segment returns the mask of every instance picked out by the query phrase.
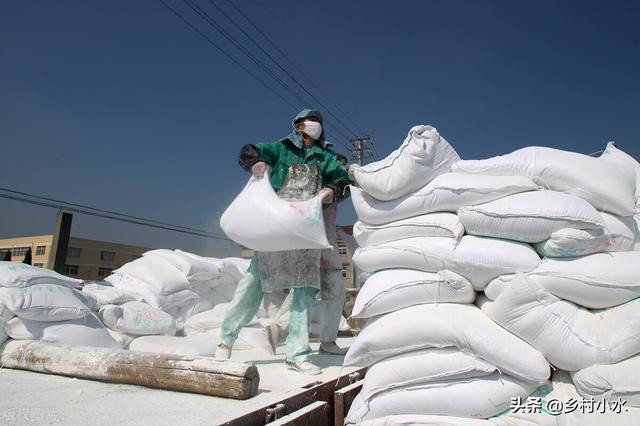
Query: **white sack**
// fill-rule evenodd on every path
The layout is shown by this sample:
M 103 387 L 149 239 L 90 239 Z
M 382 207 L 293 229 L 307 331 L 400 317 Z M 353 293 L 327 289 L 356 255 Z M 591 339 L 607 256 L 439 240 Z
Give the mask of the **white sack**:
M 345 421 L 354 423 L 364 420 L 369 420 L 396 414 L 443 414 L 453 416 L 487 418 L 498 414 L 509 408 L 512 398 L 525 398 L 536 389 L 537 385 L 525 382 L 510 376 L 496 373 L 487 376 L 407 386 L 378 394 L 365 402 L 361 393 L 354 400 Z
M 628 251 L 633 249 L 637 231 L 637 225 L 633 217 L 619 217 L 601 211 L 601 215 L 605 225 L 603 229 L 580 230 L 576 229 L 561 229 L 551 234 L 549 239 L 533 245 L 540 255 L 546 257 L 567 257 L 582 256 L 600 252 Z
M 164 259 L 177 269 L 183 273 L 189 281 L 198 281 L 209 280 L 219 275 L 219 269 L 212 263 L 206 261 L 201 257 L 192 253 L 184 252 L 180 250 L 156 249 L 144 253 L 143 256 L 157 256 Z
M 351 185 L 351 198 L 359 220 L 371 225 L 380 225 L 407 218 L 434 212 L 456 212 L 459 207 L 484 203 L 510 195 L 522 192 L 535 190 L 539 187 L 530 179 L 522 176 L 483 176 L 460 173 L 446 173 L 439 176 L 425 186 L 415 192 L 391 201 L 380 201 L 369 195 L 364 190 Z
M 155 295 L 167 295 L 188 288 L 189 283 L 185 275 L 174 267 L 166 260 L 157 256 L 143 256 L 116 269 L 113 274 L 105 278 L 105 281 L 109 282 L 114 286 L 119 288 L 146 294 Z
M 453 272 L 444 270 L 437 273 L 433 273 L 409 269 L 387 269 L 371 275 L 360 290 L 354 304 L 351 316 L 355 318 L 367 318 L 383 314 L 414 305 L 428 303 L 473 303 L 475 296 L 475 292 L 467 279 Z
M 627 167 L 633 168 L 635 175 L 635 192 L 636 206 L 640 206 L 640 163 L 634 158 L 618 148 L 613 142 L 609 142 L 606 148 L 601 155 L 601 158 L 606 160 L 618 162 L 625 165 Z
M 621 408 L 621 412 L 613 412 L 611 407 L 607 407 L 604 413 L 599 412 L 599 407 L 595 403 L 591 412 L 587 404 L 581 405 L 584 398 L 578 393 L 566 371 L 558 370 L 553 373 L 553 379 L 551 383 L 541 387 L 530 396 L 540 398 L 540 403 L 543 408 L 540 413 L 527 413 L 521 408 L 518 413 L 506 412 L 496 417 L 489 419 L 495 426 L 601 426 L 605 425 L 626 426 L 637 426 L 640 415 L 640 409 L 629 406 L 628 404 Z M 548 413 L 547 405 L 550 401 L 554 401 L 556 411 L 558 408 L 557 401 L 562 403 L 563 410 L 568 411 L 572 400 L 576 409 L 569 413 L 555 414 Z M 522 397 L 521 402 L 526 405 L 527 399 Z
M 554 191 L 532 191 L 524 193 L 516 194 L 487 203 L 473 206 L 460 207 L 458 214 L 468 234 L 513 240 L 532 243 L 539 242 L 549 239 L 552 233 L 564 228 L 602 230 L 605 225 L 601 215 L 586 201 L 575 196 Z
M 362 397 L 366 400 L 370 399 L 375 394 L 408 385 L 441 381 L 447 381 L 488 375 L 496 371 L 497 368 L 471 353 L 467 353 L 454 349 L 446 348 L 444 349 L 426 349 L 405 353 L 384 359 L 371 366 L 367 371 L 361 392 Z
M 353 256 L 353 261 L 360 270 L 370 272 L 394 268 L 405 268 L 421 270 L 429 272 L 438 272 L 445 269 L 452 271 L 468 279 L 476 290 L 482 290 L 493 279 L 502 274 L 531 271 L 538 266 L 540 259 L 534 250 L 527 244 L 511 241 L 472 236 L 463 236 L 459 242 L 450 238 L 434 237 L 411 238 L 369 247 L 360 247 Z
M 361 422 L 358 423 L 358 426 L 405 426 L 422 425 L 445 426 L 494 426 L 489 420 L 460 417 L 437 415 L 423 415 L 417 414 L 415 415 L 391 415 Z
M 640 299 L 635 300 L 611 309 L 593 312 L 579 307 L 573 303 L 562 300 L 548 292 L 533 279 L 523 274 L 519 274 L 502 292 L 495 301 L 481 304 L 482 310 L 505 329 L 525 340 L 545 355 L 550 363 L 561 369 L 575 371 L 597 364 L 610 364 L 615 363 L 640 352 L 640 310 L 637 303 Z
M 428 125 L 420 125 L 412 128 L 401 146 L 382 160 L 355 168 L 353 172 L 354 179 L 365 192 L 379 200 L 390 200 L 398 198 L 419 189 L 439 175 L 448 171 L 453 163 L 461 159 L 445 139 L 440 136 L 436 128 Z
M 37 284 L 29 287 L 17 288 L 0 288 L 0 302 L 15 315 L 27 320 L 50 322 L 63 321 L 82 318 L 89 314 L 91 310 L 73 289 L 61 285 L 47 284 Z
M 97 308 L 107 305 L 112 304 L 116 305 L 135 300 L 137 300 L 135 296 L 130 293 L 127 293 L 115 287 L 111 286 L 102 285 L 94 283 L 90 283 L 82 287 L 82 292 L 87 294 L 97 301 Z
M 242 191 L 225 211 L 220 219 L 220 225 L 227 236 L 240 245 L 259 251 L 273 251 L 307 249 L 321 249 L 330 247 L 326 236 L 322 214 L 322 204 L 319 195 L 306 201 L 286 201 L 277 196 L 266 176 L 259 179 L 251 177 Z
M 597 309 L 612 307 L 629 301 L 640 296 L 640 252 L 618 252 L 614 253 L 599 253 L 582 257 L 568 258 L 544 259 L 537 268 L 530 272 L 530 276 L 540 285 L 552 294 L 558 297 L 575 303 L 585 307 Z
M 134 339 L 129 345 L 129 350 L 133 351 L 174 355 L 189 356 L 203 356 L 214 357 L 217 344 L 215 340 L 206 336 L 193 337 L 157 336 L 144 336 Z
M 473 353 L 497 367 L 502 371 L 531 382 L 540 384 L 545 382 L 549 376 L 549 366 L 542 354 L 528 344 L 496 324 L 474 305 L 448 304 L 425 304 L 408 307 L 385 315 L 368 324 L 352 344 L 344 360 L 344 366 L 369 366 L 384 358 L 419 349 L 434 348 L 456 348 L 462 351 Z
M 553 190 L 571 194 L 586 200 L 596 208 L 621 216 L 633 216 L 637 210 L 635 197 L 636 177 L 633 167 L 627 164 L 556 149 L 543 147 L 525 147 L 509 154 L 482 160 L 459 161 L 452 166 L 452 171 L 485 175 L 501 175 L 510 176 L 517 175 L 530 177 L 543 186 Z
M 44 322 L 22 319 L 17 317 L 9 321 L 6 325 L 7 334 L 12 338 L 16 340 L 38 340 L 56 345 L 102 347 L 120 349 L 120 345 L 111 337 L 107 330 L 97 318 L 92 313 L 81 319 L 72 320 L 60 322 Z
M 101 308 L 99 312 L 99 317 L 107 328 L 133 335 L 164 335 L 173 336 L 176 332 L 176 321 L 168 314 L 143 302 L 133 301 L 118 305 L 107 305 Z
M 389 223 L 384 225 L 370 225 L 360 221 L 356 222 L 353 227 L 353 235 L 360 246 L 369 246 L 402 239 L 416 237 L 446 237 L 458 239 L 464 234 L 464 228 L 457 215 L 452 213 L 431 213 Z
M 52 270 L 37 267 L 21 263 L 8 261 L 0 261 L 0 287 L 26 287 L 37 284 L 55 284 L 73 288 L 82 282 L 82 280 L 70 278 L 60 274 Z
M 586 399 L 593 398 L 600 400 L 604 399 L 610 401 L 620 398 L 627 401 L 628 406 L 640 407 L 640 356 L 636 355 L 627 359 L 611 365 L 594 365 L 570 374 L 578 392 Z

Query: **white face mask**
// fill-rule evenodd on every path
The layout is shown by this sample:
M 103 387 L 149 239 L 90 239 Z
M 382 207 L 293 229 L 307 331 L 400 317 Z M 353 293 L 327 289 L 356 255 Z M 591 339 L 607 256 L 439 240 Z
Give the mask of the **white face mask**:
M 302 131 L 310 137 L 315 140 L 316 140 L 321 136 L 322 132 L 322 127 L 320 123 L 313 121 L 304 121 L 304 128 Z

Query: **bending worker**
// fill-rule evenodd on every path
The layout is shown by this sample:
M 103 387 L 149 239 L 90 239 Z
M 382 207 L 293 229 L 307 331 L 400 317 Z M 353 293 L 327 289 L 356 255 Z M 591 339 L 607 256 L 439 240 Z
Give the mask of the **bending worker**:
M 320 286 L 320 268 L 321 250 L 315 249 L 270 252 L 257 252 L 253 257 L 247 273 L 239 282 L 233 299 L 223 321 L 220 338 L 221 342 L 216 351 L 216 358 L 230 358 L 231 349 L 242 327 L 249 323 L 259 309 L 263 293 L 288 289 L 292 297 L 289 317 L 286 362 L 289 367 L 305 374 L 320 374 L 320 368 L 307 360 L 311 350 L 309 343 L 309 314 Z M 320 194 L 323 202 L 328 204 L 336 201 L 346 194 L 349 177 L 334 153 L 324 146 L 323 118 L 319 111 L 306 109 L 300 112 L 293 120 L 293 132 L 284 139 L 272 143 L 245 145 L 240 152 L 239 164 L 258 178 L 263 176 L 268 165 L 272 168 L 270 183 L 281 198 L 291 201 L 303 201 Z

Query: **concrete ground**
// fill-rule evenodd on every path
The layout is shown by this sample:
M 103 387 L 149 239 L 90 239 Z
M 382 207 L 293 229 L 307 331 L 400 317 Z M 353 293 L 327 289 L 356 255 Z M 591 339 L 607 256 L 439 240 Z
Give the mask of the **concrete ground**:
M 140 386 L 107 383 L 25 371 L 0 368 L 0 425 L 90 425 L 94 426 L 139 425 L 213 425 L 229 420 L 275 401 L 309 383 L 330 380 L 338 376 L 344 357 L 316 354 L 312 355 L 311 360 L 323 368 L 323 374 L 316 376 L 306 376 L 288 369 L 284 363 L 284 347 L 280 346 L 277 355 L 270 355 L 262 350 L 235 351 L 231 359 L 255 361 L 260 374 L 259 393 L 253 398 L 243 401 L 194 394 L 153 389 Z M 338 345 L 348 346 L 354 338 L 338 338 Z M 343 373 L 351 372 L 357 368 L 344 368 Z M 312 348 L 318 350 L 319 343 L 312 343 Z

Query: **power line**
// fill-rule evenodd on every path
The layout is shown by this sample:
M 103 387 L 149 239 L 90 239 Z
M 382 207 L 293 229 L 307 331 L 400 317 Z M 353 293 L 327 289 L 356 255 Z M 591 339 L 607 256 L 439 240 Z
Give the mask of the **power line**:
M 331 115 L 336 121 L 342 125 L 345 130 L 355 136 L 355 133 L 338 117 L 313 94 L 303 85 L 268 52 L 229 15 L 212 0 L 207 0 L 240 31 L 265 55 L 283 72 L 293 81 L 306 93 Z
M 344 115 L 347 120 L 353 124 L 360 133 L 365 133 L 338 105 L 334 103 L 328 95 L 285 53 L 239 6 L 230 0 L 226 0 L 230 5 L 235 8 L 252 27 L 266 39 L 268 43 L 272 45 L 279 53 L 283 57 L 316 89 L 341 113 Z
M 142 218 L 138 219 L 131 219 L 127 217 L 128 215 L 117 216 L 103 213 L 100 213 L 99 209 L 70 207 L 69 205 L 73 206 L 73 203 L 65 203 L 67 202 L 56 203 L 21 197 L 5 194 L 0 194 L 0 198 L 3 198 L 30 204 L 59 209 L 92 216 L 98 217 L 150 227 L 160 229 L 208 238 L 230 241 L 233 241 L 228 238 L 202 230 L 169 224 L 161 225 L 156 221 Z
M 207 36 L 174 9 L 162 0 L 157 0 L 164 6 L 202 37 L 211 45 L 218 50 L 234 63 L 246 72 L 280 99 L 287 104 L 294 110 L 299 109 L 291 103 L 246 67 L 234 58 Z
M 250 75 L 273 93 L 280 99 L 293 109 L 298 111 L 298 108 L 286 99 L 279 93 L 227 52 L 226 50 L 216 43 L 208 36 L 200 30 L 175 9 L 162 0 L 158 0 L 161 4 L 201 36 L 210 44 L 222 53 L 229 59 Z M 224 35 L 224 29 L 218 30 L 213 22 L 212 18 L 196 5 L 195 6 L 186 0 L 182 1 L 211 26 L 219 32 Z M 252 57 L 251 53 L 245 53 L 246 49 L 237 45 L 233 44 L 242 52 L 248 56 Z M 287 86 L 283 81 L 276 76 L 269 75 L 282 85 Z M 349 138 L 337 128 L 328 123 L 332 127 L 346 139 Z M 343 142 L 337 141 L 343 146 L 347 147 Z M 253 56 L 254 61 L 260 62 Z M 209 16 L 209 20 L 204 16 Z M 299 95 L 295 96 L 300 99 Z M 262 65 L 263 71 L 270 73 L 264 70 Z

